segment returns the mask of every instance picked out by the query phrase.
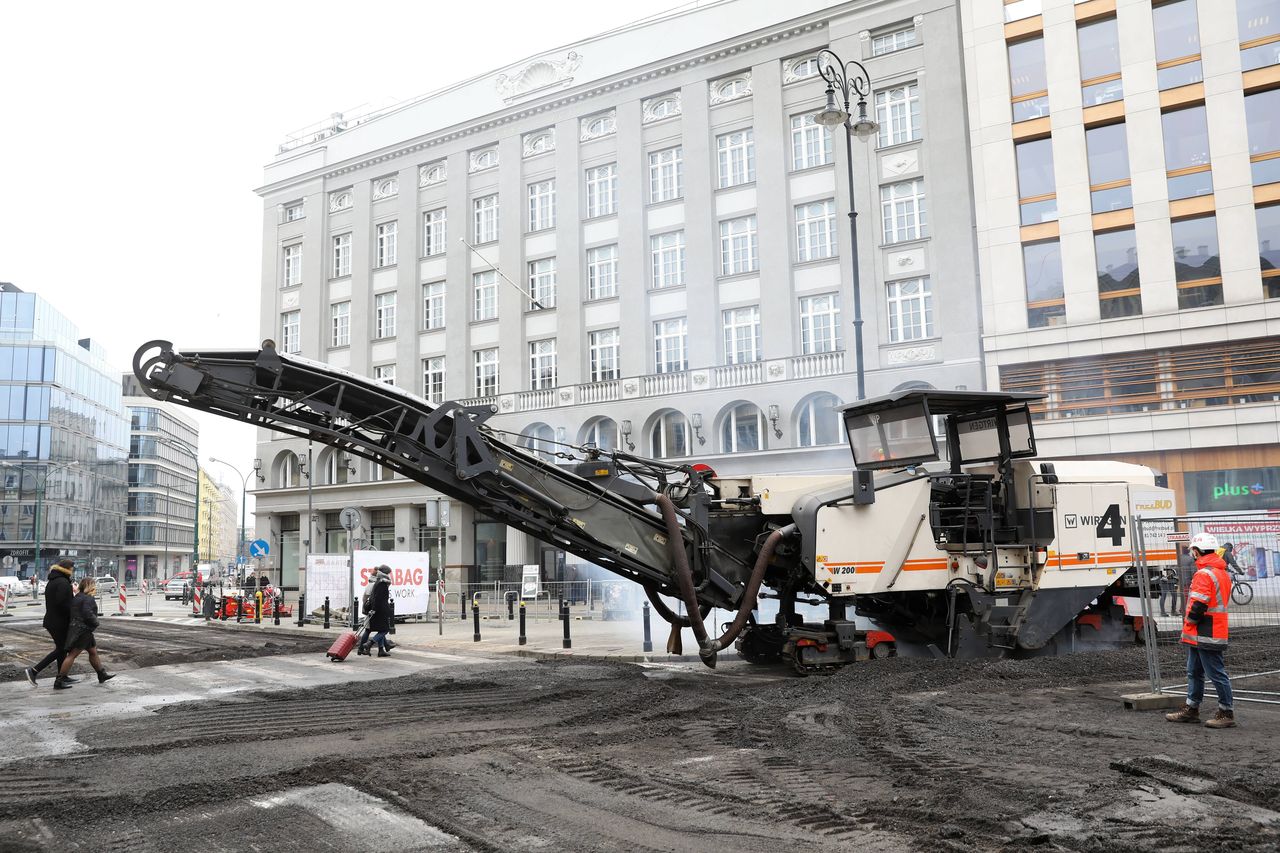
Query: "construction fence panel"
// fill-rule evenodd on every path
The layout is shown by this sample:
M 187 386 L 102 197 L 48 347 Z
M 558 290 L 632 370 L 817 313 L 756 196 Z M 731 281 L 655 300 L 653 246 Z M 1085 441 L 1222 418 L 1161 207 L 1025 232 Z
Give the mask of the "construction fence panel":
M 1142 622 L 1140 636 L 1144 639 L 1151 692 L 1184 693 L 1186 689 L 1186 645 L 1181 642 L 1189 586 L 1196 569 L 1188 548 L 1189 539 L 1198 532 L 1215 535 L 1233 580 L 1228 603 L 1228 644 L 1225 660 L 1235 700 L 1280 704 L 1280 513 L 1262 513 L 1200 514 L 1166 518 L 1136 518 L 1135 546 Z M 1206 685 L 1206 694 L 1213 693 L 1212 683 Z M 1166 559 L 1171 550 L 1177 562 Z

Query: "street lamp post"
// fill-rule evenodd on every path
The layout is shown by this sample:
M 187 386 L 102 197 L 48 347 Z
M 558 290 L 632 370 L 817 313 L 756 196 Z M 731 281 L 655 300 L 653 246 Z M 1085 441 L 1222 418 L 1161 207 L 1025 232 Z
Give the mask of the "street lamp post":
M 300 473 L 307 478 L 307 491 L 308 505 L 306 514 L 308 525 L 308 530 L 304 539 L 305 551 L 302 566 L 306 567 L 312 551 L 312 538 L 315 527 L 315 521 L 313 517 L 313 445 L 309 440 L 307 451 L 307 459 L 305 463 L 299 463 Z M 283 564 L 281 570 L 281 578 L 283 581 Z
M 238 540 L 237 561 L 237 573 L 242 565 L 247 565 L 246 540 L 246 534 L 245 530 L 246 518 L 247 485 L 251 476 L 256 476 L 260 482 L 264 482 L 265 478 L 261 473 L 262 464 L 261 459 L 255 459 L 253 468 L 250 474 L 242 475 L 238 468 L 223 460 L 211 457 L 209 461 L 225 465 L 242 478 L 242 487 L 240 533 Z
M 865 67 L 855 60 L 846 62 L 827 48 L 818 53 L 819 73 L 827 85 L 825 107 L 813 116 L 815 123 L 831 129 L 842 125 L 846 130 L 845 137 L 850 211 L 852 285 L 854 308 L 855 355 L 858 399 L 865 399 L 865 384 L 858 244 L 857 233 L 857 215 L 854 194 L 854 174 L 852 156 L 852 136 L 856 135 L 864 141 L 878 130 L 878 124 L 868 116 L 866 99 L 871 90 L 871 79 Z M 858 112 L 856 120 L 851 116 L 850 107 L 855 95 Z

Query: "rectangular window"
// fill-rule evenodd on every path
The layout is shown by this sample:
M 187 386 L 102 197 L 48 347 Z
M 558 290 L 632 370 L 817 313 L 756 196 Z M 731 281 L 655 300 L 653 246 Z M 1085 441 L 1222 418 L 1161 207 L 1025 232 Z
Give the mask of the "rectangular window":
M 1013 122 L 1019 122 L 1042 117 L 1049 115 L 1049 106 L 1043 36 L 1008 44 L 1011 87 Z
M 423 359 L 423 397 L 428 401 L 434 404 L 440 404 L 444 399 L 445 360 L 443 356 Z
M 810 113 L 791 116 L 792 170 L 800 170 L 825 165 L 832 161 L 831 133 L 826 128 L 816 123 Z
M 878 145 L 882 147 L 918 140 L 921 136 L 921 117 L 917 83 L 913 82 L 875 93 L 876 119 L 880 125 Z
M 348 346 L 350 342 L 350 308 L 352 304 L 348 301 L 331 304 L 331 347 L 338 347 Z
M 299 286 L 302 282 L 302 243 L 285 246 L 283 250 L 283 287 Z
M 347 276 L 351 274 L 351 234 L 336 235 L 332 239 L 332 278 L 338 278 Z
M 1083 105 L 1086 107 L 1118 100 L 1123 97 L 1118 30 L 1116 18 L 1112 17 L 1083 24 L 1077 30 Z
M 491 320 L 497 318 L 498 277 L 495 269 L 473 274 L 473 321 L 480 321 Z
M 743 307 L 722 311 L 724 334 L 725 364 L 742 364 L 760 361 L 760 321 L 759 306 Z
M 374 367 L 374 380 L 390 385 L 395 385 L 395 364 L 389 364 L 387 365 L 378 365 Z
M 473 201 L 474 223 L 474 239 L 477 244 L 489 243 L 497 240 L 499 235 L 498 212 L 498 194 L 492 194 L 478 198 Z
M 800 298 L 800 326 L 802 353 L 806 355 L 837 351 L 842 348 L 840 321 L 839 296 L 835 293 Z
M 613 163 L 586 170 L 586 202 L 588 218 L 611 215 L 617 212 L 617 163 Z
M 652 281 L 654 289 L 679 286 L 683 286 L 685 282 L 685 238 L 682 230 L 651 236 Z
M 1141 315 L 1142 311 L 1135 229 L 1129 228 L 1120 230 L 1095 234 L 1095 250 L 1101 319 L 1106 319 Z
M 1020 201 L 1021 225 L 1028 225 L 1058 220 L 1052 144 L 1050 137 L 1015 144 L 1015 153 Z
M 593 383 L 619 378 L 619 330 L 615 328 L 592 331 L 588 334 L 590 379 Z
M 285 222 L 291 222 L 299 220 L 304 217 L 304 206 L 302 202 L 287 205 L 284 210 L 284 218 Z
M 555 226 L 555 182 L 553 178 L 528 185 L 528 214 L 527 231 L 533 232 L 551 228 Z
M 447 229 L 446 212 L 444 208 L 423 212 L 423 255 L 428 257 L 445 253 L 447 249 Z
M 651 204 L 677 199 L 683 197 L 683 171 L 682 148 L 678 146 L 649 154 L 649 196 Z
M 593 300 L 617 296 L 617 278 L 618 248 L 616 244 L 591 248 L 587 250 L 587 264 L 588 298 Z
M 375 295 L 375 337 L 380 339 L 396 336 L 396 292 L 388 292 Z
M 445 327 L 445 305 L 446 285 L 444 281 L 427 283 L 423 285 L 423 330 L 441 329 Z
M 294 354 L 301 352 L 300 329 L 300 311 L 292 311 L 281 314 L 281 336 L 282 352 Z
M 1280 299 L 1280 204 L 1256 208 L 1256 219 L 1258 239 L 1258 249 L 1264 298 L 1271 299 Z
M 376 227 L 376 266 L 380 268 L 395 265 L 397 261 L 397 223 L 393 221 L 380 224 Z
M 927 235 L 926 209 L 923 182 L 922 178 L 881 186 L 882 217 L 884 243 L 891 243 L 917 239 Z
M 533 311 L 554 308 L 556 297 L 556 263 L 555 258 L 545 258 L 528 262 L 528 290 L 531 298 L 527 310 Z
M 752 272 L 758 269 L 758 246 L 757 219 L 755 215 L 751 215 L 720 222 L 720 237 L 721 275 L 732 275 Z
M 557 384 L 557 355 L 555 338 L 530 342 L 529 346 L 530 358 L 530 390 L 540 390 L 554 388 Z
M 1178 289 L 1179 309 L 1187 309 L 1219 305 L 1223 303 L 1221 270 L 1216 216 L 1210 215 L 1175 221 L 1171 223 L 1174 250 L 1175 277 Z
M 1252 183 L 1256 186 L 1280 181 L 1280 89 L 1272 89 L 1245 95 L 1245 106 L 1252 174 Z M 1276 17 L 1280 19 L 1280 5 L 1276 5 Z
M 1085 131 L 1092 209 L 1094 214 L 1133 207 L 1127 147 L 1126 124 L 1121 123 L 1090 128 Z
M 1280 64 L 1280 9 L 1274 0 L 1236 0 L 1242 71 L 1248 71 L 1271 65 Z
M 923 339 L 935 336 L 934 317 L 930 278 L 925 277 L 886 282 L 886 295 L 890 341 L 896 343 Z
M 496 396 L 499 392 L 498 355 L 498 348 L 475 350 L 473 354 L 474 372 L 474 396 L 479 397 Z
M 835 206 L 833 198 L 795 206 L 797 262 L 803 262 L 831 257 L 835 255 Z
M 910 47 L 917 43 L 917 34 L 914 26 L 909 26 L 876 35 L 872 39 L 872 55 L 877 56 Z
M 743 130 L 717 137 L 718 177 L 718 187 L 725 188 L 755 181 L 755 159 L 753 130 L 748 128 Z
M 1060 248 L 1058 240 L 1023 245 L 1024 269 L 1027 296 L 1028 326 L 1034 328 L 1062 324 L 1065 320 L 1065 295 Z
M 680 318 L 658 321 L 654 323 L 655 358 L 655 373 L 670 373 L 688 370 L 687 347 L 687 319 L 682 317 Z
M 1151 7 L 1155 35 L 1157 79 L 1158 87 L 1161 91 L 1203 81 L 1203 74 L 1200 56 L 1201 51 L 1196 6 L 1196 0 L 1175 0 Z
M 1162 122 L 1169 196 L 1170 200 L 1174 200 L 1212 194 L 1213 188 L 1205 105 L 1199 105 L 1162 114 Z

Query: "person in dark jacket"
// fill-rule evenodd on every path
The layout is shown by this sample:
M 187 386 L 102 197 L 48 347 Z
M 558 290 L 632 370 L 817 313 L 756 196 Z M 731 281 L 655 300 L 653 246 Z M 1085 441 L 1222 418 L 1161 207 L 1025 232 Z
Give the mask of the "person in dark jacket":
M 390 589 L 390 566 L 382 565 L 377 567 L 369 594 L 369 603 L 366 611 L 369 617 L 364 639 L 358 650 L 358 654 L 369 655 L 371 642 L 379 646 L 378 657 L 387 657 L 390 653 L 387 636 L 391 626 Z
M 66 655 L 54 684 L 54 689 L 69 689 L 70 685 L 66 681 L 67 674 L 81 651 L 87 651 L 92 666 L 97 674 L 98 682 L 102 684 L 115 676 L 106 672 L 99 658 L 93 631 L 99 624 L 96 598 L 96 585 L 92 576 L 81 580 L 79 593 L 75 596 L 72 603 L 70 624 L 66 636 Z
M 74 562 L 67 557 L 55 563 L 49 570 L 45 593 L 46 612 L 42 623 L 54 642 L 55 648 L 33 667 L 26 668 L 25 675 L 30 684 L 35 685 L 38 674 L 51 663 L 57 662 L 57 671 L 60 671 L 65 655 L 65 640 L 70 621 L 73 596 L 71 580 L 74 569 Z
M 1229 572 L 1235 575 L 1243 575 L 1244 573 L 1236 559 L 1234 553 L 1234 545 L 1230 542 L 1226 542 L 1222 547 L 1220 554 Z

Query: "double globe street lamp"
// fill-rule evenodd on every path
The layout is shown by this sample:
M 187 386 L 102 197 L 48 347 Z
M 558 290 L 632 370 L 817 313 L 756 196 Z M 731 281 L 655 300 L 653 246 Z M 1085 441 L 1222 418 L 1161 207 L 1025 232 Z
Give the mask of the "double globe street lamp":
M 210 457 L 209 462 L 223 465 L 229 468 L 238 476 L 242 478 L 240 533 L 238 539 L 237 562 L 236 571 L 240 572 L 242 566 L 247 564 L 247 554 L 245 550 L 246 534 L 245 524 L 246 520 L 246 504 L 248 483 L 251 477 L 256 476 L 259 482 L 264 482 L 265 478 L 261 473 L 262 459 L 254 459 L 253 468 L 249 474 L 242 475 L 238 468 L 223 460 Z
M 851 255 L 857 394 L 859 400 L 866 399 L 863 356 L 863 341 L 857 229 L 857 215 L 854 194 L 854 175 L 852 155 L 852 138 L 854 134 L 864 141 L 875 134 L 880 125 L 867 114 L 867 99 L 871 91 L 871 79 L 865 67 L 856 60 L 845 62 L 830 49 L 824 49 L 817 54 L 819 73 L 826 84 L 826 105 L 812 117 L 815 123 L 831 130 L 842 125 L 845 129 L 846 163 L 848 172 L 849 214 L 851 237 Z M 851 112 L 851 105 L 857 105 L 857 115 L 855 119 Z

